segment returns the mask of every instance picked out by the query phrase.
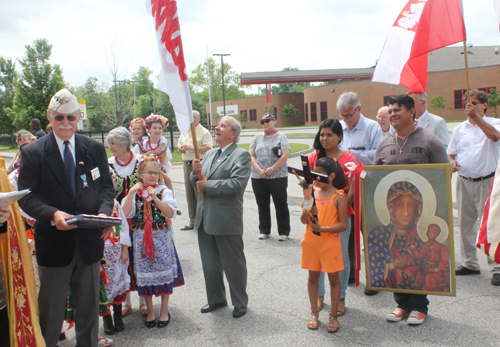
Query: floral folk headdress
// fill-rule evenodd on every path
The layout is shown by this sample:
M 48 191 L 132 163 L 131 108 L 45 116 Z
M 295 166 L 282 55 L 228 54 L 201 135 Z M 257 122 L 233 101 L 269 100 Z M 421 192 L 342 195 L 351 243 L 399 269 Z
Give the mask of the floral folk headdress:
M 135 123 L 139 123 L 145 126 L 145 120 L 140 117 L 133 119 L 132 120 L 130 123 L 129 129 L 132 129 L 133 124 Z
M 157 155 L 152 154 L 148 156 L 142 156 L 139 160 L 139 167 L 143 164 L 147 162 L 149 162 L 156 161 L 161 169 L 162 165 L 160 160 Z
M 151 114 L 151 115 L 146 118 L 145 121 L 145 125 L 147 129 L 151 128 L 152 124 L 156 122 L 160 123 L 164 129 L 167 125 L 168 127 L 169 122 L 167 118 L 165 117 L 164 116 Z

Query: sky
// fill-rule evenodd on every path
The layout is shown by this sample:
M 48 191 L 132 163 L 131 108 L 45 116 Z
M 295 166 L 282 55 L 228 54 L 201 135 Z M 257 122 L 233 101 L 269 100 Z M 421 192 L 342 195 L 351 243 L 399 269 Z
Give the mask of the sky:
M 177 4 L 187 69 L 189 73 L 207 58 L 207 45 L 209 57 L 216 53 L 231 54 L 223 59 L 237 72 L 281 71 L 285 67 L 293 67 L 305 70 L 344 68 L 360 68 L 373 66 L 381 53 L 387 33 L 408 0 L 258 0 L 246 1 L 224 0 L 179 0 Z M 130 79 L 140 66 L 147 66 L 158 76 L 160 65 L 155 35 L 153 18 L 147 13 L 144 0 L 73 0 L 65 2 L 53 0 L 0 0 L 0 56 L 16 60 L 25 54 L 25 47 L 38 38 L 46 38 L 53 47 L 50 63 L 61 65 L 65 82 L 72 86 L 81 86 L 90 77 L 96 77 L 103 82 L 108 82 L 112 79 L 109 67 L 113 60 L 113 45 L 118 59 L 120 79 Z M 493 7 L 493 0 L 463 0 L 468 44 L 500 46 L 500 35 Z

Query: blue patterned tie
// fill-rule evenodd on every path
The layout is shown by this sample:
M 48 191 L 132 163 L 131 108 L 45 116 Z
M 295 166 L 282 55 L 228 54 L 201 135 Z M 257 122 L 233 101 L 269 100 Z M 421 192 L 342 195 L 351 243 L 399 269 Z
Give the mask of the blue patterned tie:
M 69 147 L 69 141 L 64 141 L 65 148 L 64 149 L 64 162 L 67 175 L 73 192 L 76 197 L 76 190 L 75 169 L 75 164 L 73 156 Z

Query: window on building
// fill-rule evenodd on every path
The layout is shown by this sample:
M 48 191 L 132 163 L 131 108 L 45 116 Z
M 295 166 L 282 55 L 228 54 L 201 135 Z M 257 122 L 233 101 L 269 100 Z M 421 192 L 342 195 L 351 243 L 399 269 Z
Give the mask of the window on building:
M 457 109 L 463 109 L 465 108 L 466 98 L 464 95 L 466 91 L 466 89 L 461 89 L 459 90 L 455 90 L 454 93 L 454 108 Z M 479 88 L 476 88 L 480 91 L 482 91 L 488 94 L 493 90 L 496 90 L 496 87 L 483 87 Z
M 311 118 L 311 122 L 317 122 L 317 113 L 316 102 L 311 102 L 310 105 Z
M 256 121 L 257 119 L 257 114 L 256 109 L 251 109 L 249 110 L 250 114 L 249 113 L 250 119 L 248 120 L 252 121 Z
M 496 90 L 496 87 L 486 87 L 484 88 L 478 88 L 478 90 L 485 92 L 486 94 L 490 94 L 488 93 L 492 92 L 492 90 Z
M 383 104 L 384 106 L 388 106 L 389 105 L 389 101 L 391 97 L 395 96 L 397 95 L 387 95 L 389 96 L 384 96 L 383 99 Z
M 325 101 L 321 102 L 320 103 L 320 116 L 322 122 L 328 118 L 327 111 L 327 102 Z
M 305 103 L 305 121 L 308 122 L 309 122 L 309 116 L 308 107 L 308 103 Z

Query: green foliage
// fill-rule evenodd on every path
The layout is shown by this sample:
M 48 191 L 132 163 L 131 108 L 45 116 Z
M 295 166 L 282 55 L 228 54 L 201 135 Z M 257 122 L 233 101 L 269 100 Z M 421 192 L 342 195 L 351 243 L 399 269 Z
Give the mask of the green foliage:
M 497 89 L 491 88 L 489 90 L 488 97 L 489 101 L 488 105 L 493 108 L 494 106 L 494 117 L 498 117 L 497 109 L 497 105 L 500 105 L 500 93 Z
M 240 122 L 245 121 L 249 120 L 248 119 L 246 110 L 245 112 L 240 113 L 239 117 L 238 118 L 238 119 Z
M 441 117 L 441 109 L 444 109 L 445 107 L 445 103 L 446 101 L 443 96 L 439 95 L 435 95 L 431 100 L 431 109 L 439 109 L 439 114 Z
M 29 123 L 32 118 L 38 118 L 41 123 L 41 127 L 45 128 L 48 123 L 46 115 L 46 111 L 52 96 L 59 90 L 65 87 L 62 72 L 58 64 L 52 65 L 48 62 L 51 55 L 52 45 L 45 39 L 36 39 L 32 45 L 25 45 L 26 52 L 24 57 L 19 60 L 22 70 L 16 85 L 13 107 L 9 112 L 9 116 L 13 121 L 13 125 L 15 129 L 29 129 Z
M 8 59 L 0 56 L 0 135 L 5 134 L 12 134 L 16 131 L 13 126 L 12 121 L 8 115 L 13 105 L 15 86 L 17 82 L 17 74 L 15 69 L 15 65 L 10 58 Z
M 289 105 L 285 105 L 280 111 L 283 116 L 286 117 L 290 118 L 290 126 L 291 124 L 291 119 L 300 115 L 300 111 L 295 108 L 293 104 L 287 104 Z
M 309 83 L 290 83 L 286 84 L 281 84 L 273 86 L 272 87 L 272 94 L 277 94 L 298 93 L 303 93 L 304 89 L 309 87 L 312 85 Z M 297 68 L 286 67 L 281 71 L 299 71 L 299 69 Z M 265 94 L 265 89 L 264 91 L 264 96 Z

